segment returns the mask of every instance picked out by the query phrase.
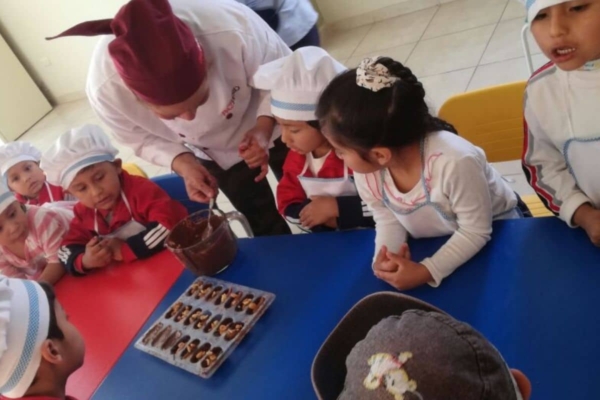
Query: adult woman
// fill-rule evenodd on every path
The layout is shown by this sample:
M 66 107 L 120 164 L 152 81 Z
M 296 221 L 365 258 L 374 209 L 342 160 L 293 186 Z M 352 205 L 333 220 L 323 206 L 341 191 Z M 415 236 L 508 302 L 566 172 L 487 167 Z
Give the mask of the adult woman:
M 216 195 L 219 187 L 236 208 L 247 216 L 256 235 L 289 233 L 289 227 L 277 213 L 272 193 L 264 177 L 269 162 L 276 175 L 280 173 L 287 149 L 273 133 L 275 124 L 270 114 L 270 99 L 267 93 L 250 87 L 250 79 L 261 64 L 289 54 L 287 46 L 258 16 L 245 6 L 229 1 L 216 2 L 193 0 L 131 0 L 110 20 L 84 22 L 64 32 L 61 36 L 110 34 L 99 41 L 91 61 L 86 89 L 90 103 L 104 123 L 110 127 L 119 141 L 133 148 L 137 155 L 155 164 L 167 166 L 184 178 L 190 199 L 205 203 Z

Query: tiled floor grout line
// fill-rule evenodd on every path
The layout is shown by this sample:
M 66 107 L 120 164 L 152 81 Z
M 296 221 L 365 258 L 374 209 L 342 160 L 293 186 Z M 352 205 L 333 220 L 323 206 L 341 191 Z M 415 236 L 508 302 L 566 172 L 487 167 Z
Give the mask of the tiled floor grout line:
M 406 58 L 404 64 L 407 65 L 410 58 L 414 52 L 417 46 L 420 44 L 423 37 L 431 25 L 432 22 L 439 11 L 441 9 L 442 5 L 438 5 L 436 9 L 428 23 L 417 41 Z
M 373 23 L 372 23 L 369 29 L 357 44 L 352 51 L 351 55 L 346 59 L 346 61 L 351 58 L 354 57 L 354 54 L 359 47 L 362 42 L 363 42 L 374 27 L 376 23 L 377 22 Z
M 469 90 L 468 89 L 474 77 L 474 76 L 478 69 L 481 64 L 481 62 L 494 36 L 495 32 L 496 32 L 504 14 L 505 13 L 509 3 L 507 2 L 504 9 L 500 15 L 484 49 L 476 65 L 473 73 L 466 87 L 465 92 Z

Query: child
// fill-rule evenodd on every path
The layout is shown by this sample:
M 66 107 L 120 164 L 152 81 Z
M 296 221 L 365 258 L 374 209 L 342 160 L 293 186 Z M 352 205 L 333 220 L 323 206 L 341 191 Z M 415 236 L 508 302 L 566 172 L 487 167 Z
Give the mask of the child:
M 317 110 L 325 135 L 349 167 L 353 169 L 359 193 L 372 211 L 376 226 L 376 248 L 373 268 L 375 275 L 401 290 L 407 289 L 426 283 L 436 286 L 457 268 L 476 254 L 490 238 L 493 219 L 520 217 L 517 196 L 487 162 L 483 151 L 455 134 L 452 126 L 430 115 L 424 99 L 425 91 L 411 71 L 400 63 L 388 58 L 365 58 L 358 68 L 344 73 L 333 80 L 321 96 Z M 451 239 L 433 256 L 418 263 L 411 261 L 408 247 L 405 243 L 408 235 L 417 238 L 451 235 Z
M 528 82 L 525 98 L 525 133 L 523 159 L 523 169 L 531 185 L 547 208 L 562 219 L 571 227 L 581 226 L 595 245 L 600 246 L 600 181 L 597 176 L 600 169 L 600 31 L 600 1 L 535 0 L 527 2 L 529 22 L 532 34 L 542 51 L 551 61 L 536 72 Z
M 59 253 L 61 261 L 69 272 L 75 275 L 83 275 L 93 269 L 103 268 L 115 260 L 128 262 L 140 258 L 146 258 L 162 250 L 166 238 L 174 226 L 187 215 L 186 209 L 178 202 L 172 199 L 157 185 L 145 178 L 130 175 L 121 169 L 121 160 L 114 158 L 118 151 L 111 144 L 106 134 L 98 126 L 86 125 L 63 134 L 53 146 L 43 155 L 41 164 L 50 182 L 59 185 L 79 200 L 74 209 L 74 217 Z
M 47 203 L 66 200 L 62 188 L 52 185 L 47 182 L 44 172 L 39 166 L 41 155 L 39 150 L 27 142 L 18 141 L 8 143 L 0 146 L 0 172 L 4 178 L 8 186 L 15 194 L 18 201 L 24 204 L 40 206 Z
M 313 362 L 312 371 L 313 386 L 319 399 L 335 398 L 340 400 L 413 399 L 446 399 L 529 400 L 532 390 L 530 380 L 519 370 L 509 368 L 498 350 L 482 335 L 470 326 L 458 321 L 431 305 L 414 298 L 397 293 L 384 292 L 371 295 L 357 303 L 346 315 L 326 340 Z
M 65 394 L 67 378 L 83 364 L 85 345 L 80 333 L 69 321 L 66 313 L 57 300 L 51 287 L 44 283 L 0 277 L 0 394 L 10 399 L 53 400 L 76 400 Z
M 290 149 L 283 167 L 284 174 L 277 188 L 277 199 L 279 212 L 290 222 L 299 225 L 304 229 L 315 231 L 373 226 L 373 222 L 369 212 L 363 216 L 363 207 L 349 169 L 338 156 L 321 133 L 315 114 L 318 97 L 327 84 L 339 73 L 346 69 L 321 48 L 313 47 L 305 47 L 286 57 L 261 66 L 254 77 L 254 84 L 257 88 L 271 91 L 271 110 L 282 130 L 282 140 Z
M 6 186 L 0 183 L 0 274 L 11 277 L 39 280 L 54 284 L 64 275 L 65 271 L 60 263 L 58 255 L 60 245 L 63 237 L 68 233 L 69 219 L 61 214 L 45 208 L 20 204 Z

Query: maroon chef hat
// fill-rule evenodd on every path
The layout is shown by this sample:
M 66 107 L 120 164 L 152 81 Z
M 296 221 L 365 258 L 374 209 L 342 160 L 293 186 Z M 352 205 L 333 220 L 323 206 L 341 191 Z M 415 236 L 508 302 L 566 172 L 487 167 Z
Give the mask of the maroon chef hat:
M 169 105 L 181 102 L 190 97 L 199 87 L 205 78 L 206 72 L 203 52 L 189 27 L 173 14 L 170 4 L 167 0 L 132 0 L 121 8 L 115 17 L 111 19 L 83 22 L 48 40 L 66 36 L 93 36 L 105 34 L 113 34 L 117 37 L 109 44 L 109 53 L 119 74 L 127 86 L 142 100 L 155 105 Z

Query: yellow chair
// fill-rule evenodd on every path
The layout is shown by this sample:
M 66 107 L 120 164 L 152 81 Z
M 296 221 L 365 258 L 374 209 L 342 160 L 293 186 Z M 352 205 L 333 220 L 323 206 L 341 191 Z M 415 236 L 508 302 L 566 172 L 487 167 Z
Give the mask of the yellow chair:
M 127 171 L 128 173 L 132 175 L 141 176 L 145 178 L 148 178 L 147 174 L 136 164 L 134 163 L 126 163 L 122 165 L 123 170 Z
M 460 135 L 485 151 L 489 162 L 498 162 L 521 159 L 523 140 L 523 99 L 526 81 L 512 83 L 486 88 L 453 96 L 444 103 L 439 112 L 439 117 L 450 123 L 456 128 Z M 543 206 L 543 204 L 536 195 L 521 196 L 535 217 L 554 215 Z

